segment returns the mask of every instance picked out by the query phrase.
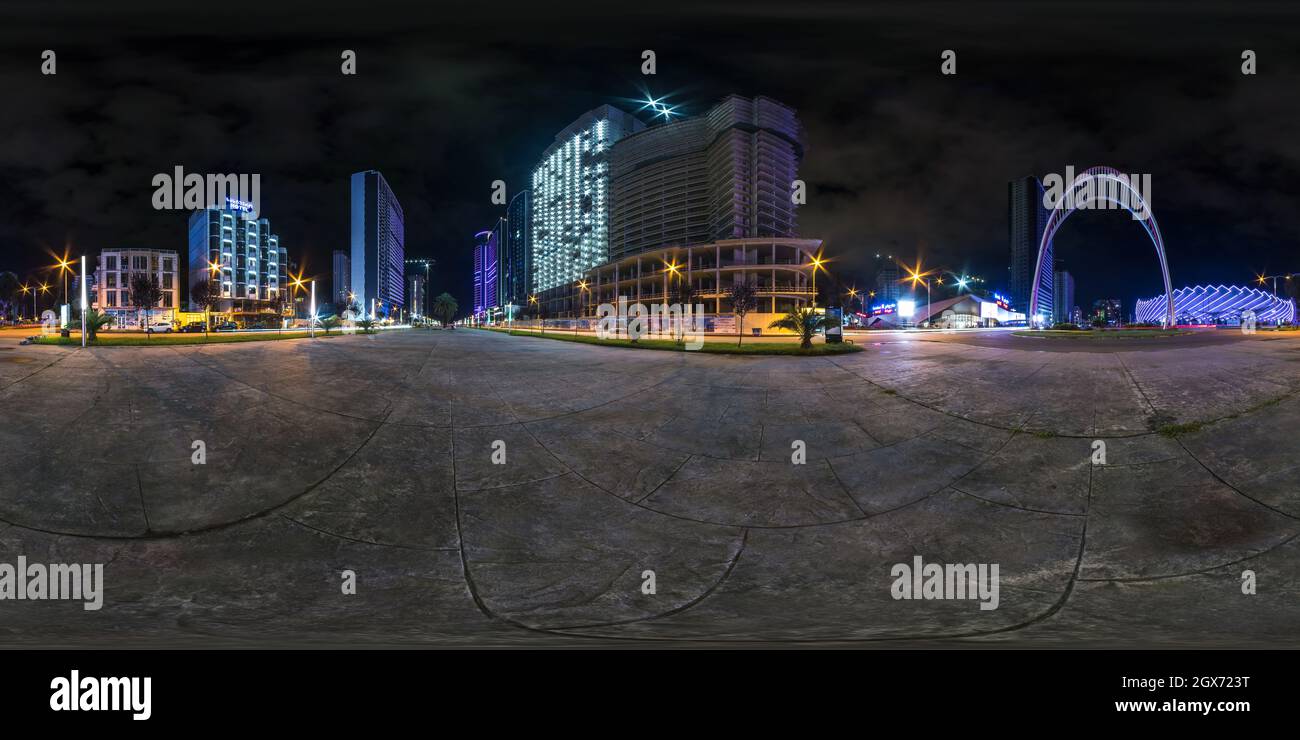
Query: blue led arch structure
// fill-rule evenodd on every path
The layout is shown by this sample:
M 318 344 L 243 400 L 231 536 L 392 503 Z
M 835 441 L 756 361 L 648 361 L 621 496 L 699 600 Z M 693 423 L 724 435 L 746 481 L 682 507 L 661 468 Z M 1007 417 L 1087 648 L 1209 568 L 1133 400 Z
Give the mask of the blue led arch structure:
M 1194 324 L 1233 323 L 1246 311 L 1253 311 L 1259 323 L 1293 323 L 1296 316 L 1296 305 L 1291 299 L 1276 297 L 1263 290 L 1231 285 L 1185 287 L 1174 291 L 1174 302 L 1177 319 L 1184 323 Z M 1135 309 L 1135 317 L 1138 322 L 1154 322 L 1160 318 L 1166 303 L 1166 296 L 1158 296 L 1149 300 L 1138 300 Z
M 1158 257 L 1164 282 L 1166 303 L 1163 320 L 1166 326 L 1174 326 L 1174 298 L 1163 240 L 1152 210 L 1131 182 L 1129 176 L 1109 167 L 1099 166 L 1087 169 L 1063 190 L 1062 197 L 1052 210 L 1038 248 L 1029 308 L 1031 322 L 1037 309 L 1043 256 L 1063 222 L 1081 206 L 1097 208 L 1099 204 L 1106 204 L 1106 208 L 1120 207 L 1136 215 L 1143 212 L 1147 217 L 1137 219 L 1152 241 Z

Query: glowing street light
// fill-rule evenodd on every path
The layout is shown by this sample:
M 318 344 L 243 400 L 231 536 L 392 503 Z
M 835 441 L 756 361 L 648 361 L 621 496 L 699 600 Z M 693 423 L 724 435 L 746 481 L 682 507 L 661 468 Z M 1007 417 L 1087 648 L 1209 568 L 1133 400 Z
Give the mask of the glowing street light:
M 544 334 L 545 327 L 544 322 L 541 318 L 541 310 L 539 301 L 535 295 L 529 295 L 528 298 L 529 303 L 535 307 L 534 311 L 538 318 L 541 331 Z
M 65 304 L 69 303 L 69 291 L 67 281 L 68 274 L 72 272 L 73 261 L 67 259 L 66 252 L 63 258 L 56 257 L 56 263 L 52 269 L 58 269 L 63 277 L 63 301 Z
M 812 290 L 813 294 L 812 301 L 812 306 L 815 310 L 817 297 L 816 282 L 816 277 L 818 269 L 822 269 L 826 261 L 821 258 L 821 252 L 811 257 L 810 263 L 813 268 L 812 275 Z
M 1277 278 L 1283 278 L 1287 280 L 1293 279 L 1292 278 L 1293 273 L 1273 275 L 1266 275 L 1261 273 L 1256 276 L 1257 283 L 1262 286 L 1265 285 L 1267 280 L 1272 280 L 1273 288 L 1273 295 L 1275 299 L 1277 296 Z
M 585 280 L 581 280 L 578 284 L 580 291 L 580 295 L 586 294 L 584 298 L 584 303 L 582 313 L 585 316 L 587 301 L 589 297 L 588 282 Z M 577 331 L 577 323 L 575 320 L 574 325 L 574 332 L 576 337 Z
M 931 305 L 931 285 L 929 276 L 933 274 L 933 271 L 922 271 L 919 259 L 914 268 L 904 266 L 904 268 L 909 274 L 899 282 L 910 281 L 914 291 L 918 283 L 923 283 L 927 289 L 927 316 L 926 321 L 932 324 L 930 315 Z

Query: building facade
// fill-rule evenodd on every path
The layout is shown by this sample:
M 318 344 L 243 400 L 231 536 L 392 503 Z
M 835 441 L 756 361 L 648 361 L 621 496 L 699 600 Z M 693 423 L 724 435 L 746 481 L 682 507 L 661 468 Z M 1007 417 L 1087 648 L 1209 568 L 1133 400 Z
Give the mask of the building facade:
M 347 307 L 349 300 L 349 296 L 352 292 L 351 283 L 351 261 L 349 253 L 343 250 L 335 250 L 332 254 L 332 299 L 338 306 Z
M 1054 264 L 1051 244 L 1047 245 L 1037 278 L 1039 282 L 1039 306 L 1029 307 L 1039 244 L 1050 215 L 1044 203 L 1044 187 L 1037 177 L 1030 176 L 1011 181 L 1008 187 L 1008 216 L 1010 261 L 1009 290 L 1014 308 L 1027 314 L 1031 318 L 1040 313 L 1049 324 L 1053 313 L 1053 274 Z
M 626 135 L 614 144 L 609 162 L 611 207 L 609 234 L 609 256 L 612 261 L 647 250 L 735 239 L 796 236 L 798 232 L 792 189 L 804 151 L 801 127 L 794 110 L 771 98 L 729 95 L 700 116 L 655 126 Z
M 217 288 L 212 310 L 229 315 L 240 324 L 278 321 L 278 300 L 282 294 L 287 295 L 289 278 L 287 250 L 280 246 L 278 236 L 273 233 L 268 219 L 256 217 L 249 205 L 228 198 L 225 208 L 210 208 L 192 213 L 189 222 L 188 245 L 189 288 L 205 280 Z
M 478 232 L 474 238 L 473 257 L 474 271 L 473 304 L 472 316 L 477 320 L 484 318 L 497 306 L 498 282 L 497 229 Z
M 1238 325 L 1252 317 L 1259 324 L 1288 324 L 1296 321 L 1296 304 L 1292 299 L 1273 295 L 1265 290 L 1240 286 L 1190 286 L 1174 290 L 1175 323 L 1185 325 Z M 1166 320 L 1167 296 L 1161 295 L 1148 300 L 1136 300 L 1134 319 L 1140 323 L 1160 324 Z
M 533 172 L 531 185 L 532 217 L 532 271 L 530 292 L 534 293 L 576 282 L 589 268 L 606 262 L 609 257 L 609 157 L 612 146 L 625 135 L 644 129 L 644 124 L 633 116 L 606 104 L 586 113 L 559 133 Z
M 428 317 L 428 287 L 435 261 L 427 258 L 405 259 L 405 282 L 408 302 L 407 307 L 411 317 Z
M 1093 307 L 1092 319 L 1103 323 L 1108 326 L 1121 326 L 1124 322 L 1124 317 L 1122 311 L 1122 301 L 1116 298 L 1094 300 Z
M 181 308 L 179 254 L 173 250 L 137 249 L 105 249 L 98 256 L 93 278 L 95 305 L 102 312 L 114 317 L 114 326 L 120 328 L 143 328 L 144 320 L 173 322 L 177 310 Z M 146 318 L 145 307 L 136 305 L 132 297 L 131 287 L 132 279 L 138 275 L 147 275 L 155 280 L 162 294 Z
M 875 279 L 874 296 L 869 297 L 876 303 L 895 303 L 899 300 L 901 291 L 900 272 L 897 264 L 893 262 L 891 256 L 890 261 L 878 264 Z
M 352 174 L 350 180 L 351 202 L 351 289 L 359 306 L 368 316 L 387 315 L 406 305 L 404 271 L 405 249 L 404 214 L 400 204 L 380 172 L 370 170 Z
M 528 305 L 531 293 L 530 278 L 531 273 L 532 199 L 531 190 L 523 190 L 513 197 L 508 206 L 498 272 L 500 281 L 499 302 L 511 316 L 519 314 Z
M 689 247 L 670 247 L 633 254 L 591 269 L 584 276 L 585 290 L 570 291 L 561 305 L 551 304 L 546 317 L 593 316 L 601 303 L 616 305 L 622 297 L 630 303 L 702 305 L 704 314 L 722 333 L 735 333 L 729 327 L 733 319 L 729 291 L 733 286 L 748 282 L 757 289 L 757 303 L 745 320 L 746 333 L 752 333 L 753 328 L 765 329 L 768 323 L 791 310 L 809 305 L 813 299 L 811 258 L 822 249 L 822 240 L 787 238 L 725 240 Z
M 1059 270 L 1054 273 L 1053 304 L 1053 322 L 1070 322 L 1075 301 L 1075 280 L 1069 271 Z

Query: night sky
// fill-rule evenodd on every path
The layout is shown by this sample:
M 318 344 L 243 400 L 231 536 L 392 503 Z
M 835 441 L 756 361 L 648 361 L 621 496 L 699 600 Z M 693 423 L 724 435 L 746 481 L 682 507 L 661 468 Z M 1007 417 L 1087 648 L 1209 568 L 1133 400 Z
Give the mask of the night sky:
M 151 178 L 178 165 L 199 173 L 261 173 L 263 214 L 307 275 L 330 281 L 330 251 L 349 248 L 348 174 L 361 169 L 382 170 L 406 211 L 407 256 L 438 260 L 433 289 L 469 303 L 471 237 L 505 212 L 489 202 L 493 179 L 519 190 L 554 134 L 583 112 L 604 103 L 626 107 L 645 90 L 693 115 L 730 93 L 771 95 L 797 109 L 806 131 L 809 203 L 800 210 L 801 236 L 825 238 L 834 273 L 846 284 L 868 285 L 875 252 L 982 276 L 993 289 L 1007 283 L 1007 180 L 1100 164 L 1152 175 L 1153 209 L 1166 241 L 1174 285 L 1248 282 L 1256 272 L 1299 271 L 1297 198 L 1300 151 L 1300 9 L 1284 3 L 782 3 L 602 3 L 559 12 L 548 3 L 341 3 L 11 2 L 1 11 L 0 204 L 0 267 L 27 277 L 67 247 L 73 255 L 126 246 L 186 250 L 186 212 L 153 210 Z M 1154 254 L 1141 228 L 1121 211 L 1074 214 L 1056 241 L 1057 258 L 1076 276 L 1080 306 L 1107 295 L 1131 301 L 1163 291 Z M 57 51 L 58 75 L 40 75 L 41 49 Z M 956 50 L 958 75 L 940 76 L 940 52 Z M 339 74 L 343 49 L 358 52 L 358 75 Z M 641 50 L 657 52 L 658 75 L 640 75 Z M 1243 49 L 1258 53 L 1258 75 L 1241 75 Z

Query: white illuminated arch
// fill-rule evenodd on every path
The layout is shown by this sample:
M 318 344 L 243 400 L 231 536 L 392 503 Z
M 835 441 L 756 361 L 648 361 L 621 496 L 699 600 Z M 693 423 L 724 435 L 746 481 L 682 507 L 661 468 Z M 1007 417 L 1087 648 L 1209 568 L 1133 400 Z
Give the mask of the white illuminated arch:
M 1109 167 L 1092 167 L 1080 174 L 1063 190 L 1062 197 L 1053 208 L 1039 245 L 1033 275 L 1031 295 L 1028 313 L 1031 319 L 1037 312 L 1043 255 L 1063 223 L 1076 209 L 1090 207 L 1098 203 L 1107 203 L 1127 210 L 1135 215 L 1144 214 L 1138 221 L 1151 239 L 1157 253 L 1165 286 L 1166 306 L 1165 326 L 1173 326 L 1175 321 L 1173 293 L 1164 245 L 1153 211 L 1127 175 Z

